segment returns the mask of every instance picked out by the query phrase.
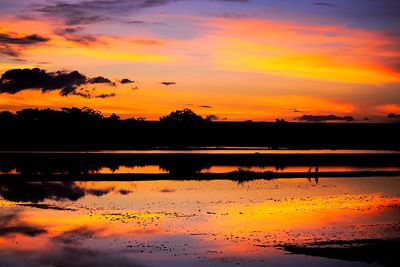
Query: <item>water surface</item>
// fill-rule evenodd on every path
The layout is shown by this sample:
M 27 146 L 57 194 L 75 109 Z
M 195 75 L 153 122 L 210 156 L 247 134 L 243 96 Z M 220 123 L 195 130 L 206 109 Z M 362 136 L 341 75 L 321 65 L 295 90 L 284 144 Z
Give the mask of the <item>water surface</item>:
M 219 180 L 207 181 L 151 181 L 129 182 L 24 182 L 2 183 L 0 194 L 0 266 L 238 266 L 368 266 L 372 265 L 361 261 L 354 262 L 288 253 L 276 246 L 282 244 L 301 244 L 337 240 L 372 239 L 400 239 L 400 177 L 372 177 L 366 178 L 340 178 L 257 180 L 243 183 Z

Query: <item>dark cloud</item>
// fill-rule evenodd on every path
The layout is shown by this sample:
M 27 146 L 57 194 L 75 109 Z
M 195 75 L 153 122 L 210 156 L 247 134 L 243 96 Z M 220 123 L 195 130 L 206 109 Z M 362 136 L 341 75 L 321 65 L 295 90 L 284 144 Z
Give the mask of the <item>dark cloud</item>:
M 206 105 L 202 105 L 198 107 L 202 108 L 212 108 L 212 106 Z
M 58 29 L 55 31 L 55 35 L 56 34 L 63 37 L 67 40 L 73 42 L 83 45 L 87 45 L 101 42 L 96 37 L 90 34 L 83 33 L 84 28 L 82 27 L 67 27 L 65 28 Z
M 144 21 L 140 20 L 129 20 L 131 21 L 126 21 L 127 24 L 136 24 L 134 25 L 138 24 L 141 25 L 148 24 Z
M 16 36 L 9 34 L 4 33 L 0 33 L 0 54 L 11 57 L 20 57 L 21 52 L 24 48 L 25 47 L 29 46 L 42 44 L 48 42 L 50 39 L 43 37 L 39 35 L 35 34 L 24 36 Z
M 166 86 L 176 85 L 176 83 L 174 82 L 169 81 L 166 81 L 159 83 Z
M 117 85 L 109 79 L 101 76 L 97 76 L 99 77 L 89 78 L 91 79 L 87 80 L 87 83 L 94 84 L 108 84 L 112 86 L 113 86 Z
M 82 27 L 67 27 L 65 28 L 64 28 L 56 30 L 56 33 L 60 35 L 74 34 L 80 32 L 85 29 Z
M 95 43 L 99 43 L 98 39 L 92 35 L 88 34 L 80 34 L 78 35 L 65 35 L 63 36 L 66 40 L 83 45 L 89 45 Z
M 303 116 L 295 118 L 295 120 L 301 121 L 314 122 L 336 121 L 346 121 L 350 122 L 356 120 L 351 116 L 342 116 L 344 117 L 333 115 L 303 115 Z
M 20 56 L 20 52 L 13 48 L 7 45 L 0 45 L 0 54 L 2 54 L 6 56 L 12 57 L 16 57 L 16 58 Z
M 96 98 L 100 98 L 104 99 L 106 98 L 115 97 L 116 95 L 115 93 L 112 93 L 108 94 L 102 94 L 94 96 Z
M 399 119 L 400 118 L 400 114 L 392 113 L 391 113 L 387 115 L 387 118 L 392 119 Z
M 219 0 L 217 1 L 226 2 L 232 2 L 245 3 L 249 2 L 249 0 Z
M 122 78 L 119 82 L 122 84 L 128 84 L 135 83 L 135 81 L 125 78 L 123 80 Z
M 65 25 L 71 26 L 92 24 L 107 21 L 113 22 L 136 23 L 136 24 L 140 21 L 127 21 L 124 17 L 140 10 L 167 4 L 176 0 L 138 0 L 134 1 L 128 0 L 104 0 L 100 1 L 96 0 L 88 0 L 74 3 L 66 2 L 68 1 L 41 5 L 36 6 L 35 10 L 45 16 L 55 17 L 63 20 Z
M 220 120 L 220 116 L 219 118 L 217 115 L 210 114 L 212 115 L 208 115 L 204 118 L 209 121 L 213 121 Z
M 110 80 L 100 76 L 99 77 L 91 78 L 85 76 L 77 71 L 68 72 L 64 71 L 50 72 L 37 68 L 32 69 L 13 69 L 5 72 L 0 79 L 0 93 L 4 93 L 15 94 L 21 91 L 29 89 L 35 89 L 44 92 L 58 90 L 61 96 L 76 95 L 89 98 L 92 96 L 88 90 L 82 91 L 84 89 L 81 87 L 90 84 L 99 84 L 97 83 L 112 85 L 116 85 Z
M 337 7 L 337 5 L 329 3 L 323 2 L 314 2 L 313 4 L 318 6 L 333 7 Z
M 39 15 L 47 17 L 54 17 L 63 21 L 66 26 L 74 26 L 92 24 L 106 21 L 131 24 L 146 24 L 146 22 L 139 20 L 127 20 L 126 17 L 130 15 L 138 12 L 144 9 L 166 5 L 174 2 L 183 1 L 181 0 L 103 0 L 85 0 L 73 3 L 65 1 L 52 2 L 34 6 L 34 11 L 39 13 Z M 219 2 L 230 2 L 243 3 L 250 2 L 247 0 L 213 0 Z
M 0 43 L 5 44 L 10 44 L 25 45 L 41 43 L 47 42 L 50 40 L 49 39 L 36 34 L 26 36 L 22 37 L 13 37 L 7 34 L 0 34 Z

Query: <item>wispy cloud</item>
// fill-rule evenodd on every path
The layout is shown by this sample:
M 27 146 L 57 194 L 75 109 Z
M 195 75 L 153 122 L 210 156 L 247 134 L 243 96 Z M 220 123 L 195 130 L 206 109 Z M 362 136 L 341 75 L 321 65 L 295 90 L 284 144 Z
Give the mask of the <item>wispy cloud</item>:
M 314 2 L 313 4 L 317 6 L 330 7 L 337 7 L 337 5 L 325 2 Z
M 21 51 L 25 48 L 30 46 L 39 45 L 48 42 L 50 39 L 37 34 L 33 34 L 29 35 L 21 36 L 15 34 L 5 33 L 0 33 L 0 54 L 12 57 L 18 57 L 21 55 Z

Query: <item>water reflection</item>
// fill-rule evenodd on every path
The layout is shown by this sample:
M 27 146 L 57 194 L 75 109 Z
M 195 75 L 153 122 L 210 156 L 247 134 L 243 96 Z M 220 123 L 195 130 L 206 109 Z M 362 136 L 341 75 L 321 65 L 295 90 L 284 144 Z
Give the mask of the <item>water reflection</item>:
M 220 165 L 212 165 L 197 164 L 194 162 L 191 164 L 185 164 L 181 165 L 175 164 L 149 165 L 137 166 L 117 165 L 112 167 L 104 166 L 98 166 L 85 169 L 77 170 L 73 172 L 53 169 L 32 169 L 28 170 L 23 168 L 15 168 L 7 170 L 6 169 L 0 170 L 0 175 L 5 174 L 12 174 L 16 175 L 21 174 L 101 174 L 164 174 L 181 175 L 202 174 L 206 173 L 210 174 L 240 172 L 246 172 L 261 173 L 265 172 L 282 173 L 295 173 L 314 174 L 320 172 L 354 172 L 377 171 L 400 171 L 400 167 L 394 166 L 320 166 L 316 167 L 302 166 L 272 166 L 268 165 L 262 166 Z M 318 167 L 318 171 L 314 170 Z
M 0 181 L 0 195 L 6 200 L 17 202 L 30 202 L 35 203 L 42 202 L 46 200 L 66 200 L 75 201 L 87 195 L 102 196 L 111 192 L 118 193 L 125 195 L 130 193 L 130 191 L 126 189 L 120 189 L 116 190 L 115 186 L 111 185 L 104 187 L 90 187 L 74 182 L 55 182 L 51 181 L 41 182 L 8 181 L 7 181 Z
M 242 184 L 229 181 L 157 181 L 135 182 L 39 182 L 1 183 L 0 220 L 0 262 L 5 265 L 20 266 L 231 266 L 239 264 L 247 266 L 279 265 L 284 266 L 354 266 L 354 262 L 341 261 L 325 258 L 288 254 L 275 246 L 285 244 L 304 244 L 337 240 L 370 239 L 400 239 L 400 182 L 399 177 L 359 178 L 320 178 L 318 184 L 310 183 L 305 179 L 257 180 Z M 368 264 L 359 262 L 360 266 Z

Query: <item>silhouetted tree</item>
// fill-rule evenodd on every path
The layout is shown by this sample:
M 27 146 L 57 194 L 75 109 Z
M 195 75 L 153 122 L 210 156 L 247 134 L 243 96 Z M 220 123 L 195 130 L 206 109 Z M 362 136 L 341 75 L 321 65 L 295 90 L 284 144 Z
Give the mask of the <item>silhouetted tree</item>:
M 112 113 L 108 119 L 112 121 L 118 121 L 120 118 L 120 116 L 119 116 L 114 113 Z
M 171 112 L 169 115 L 161 117 L 160 120 L 161 122 L 172 123 L 192 123 L 190 124 L 202 123 L 206 122 L 206 120 L 189 109 L 182 109 L 184 110 L 179 110 Z

